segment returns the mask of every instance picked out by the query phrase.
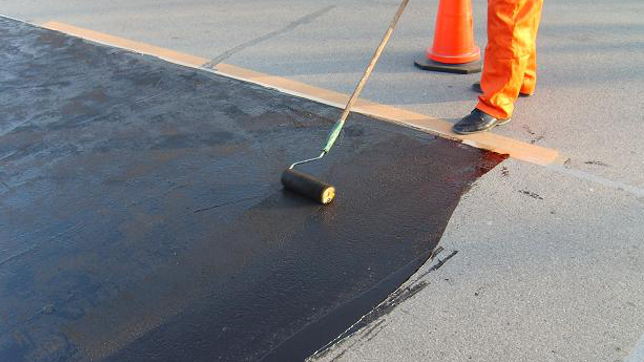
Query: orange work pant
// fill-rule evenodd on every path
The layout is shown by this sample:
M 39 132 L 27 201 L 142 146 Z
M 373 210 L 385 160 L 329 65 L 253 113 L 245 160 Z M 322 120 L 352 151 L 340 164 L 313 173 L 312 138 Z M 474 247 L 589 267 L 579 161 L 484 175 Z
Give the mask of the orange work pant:
M 514 103 L 520 93 L 527 94 L 533 94 L 536 84 L 536 40 L 541 14 L 543 0 L 488 0 L 488 41 L 485 52 L 484 66 L 481 81 L 481 87 L 483 91 L 476 108 L 499 119 L 511 117 L 514 109 Z

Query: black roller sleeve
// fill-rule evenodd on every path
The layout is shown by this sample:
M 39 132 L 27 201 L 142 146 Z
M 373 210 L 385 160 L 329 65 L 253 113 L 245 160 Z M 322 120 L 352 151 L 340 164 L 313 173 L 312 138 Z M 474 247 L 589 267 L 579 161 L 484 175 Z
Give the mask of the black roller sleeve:
M 292 169 L 288 169 L 283 172 L 281 179 L 281 182 L 286 189 L 311 199 L 322 204 L 328 204 L 334 199 L 335 193 L 335 188 L 327 183 L 318 180 L 307 174 Z

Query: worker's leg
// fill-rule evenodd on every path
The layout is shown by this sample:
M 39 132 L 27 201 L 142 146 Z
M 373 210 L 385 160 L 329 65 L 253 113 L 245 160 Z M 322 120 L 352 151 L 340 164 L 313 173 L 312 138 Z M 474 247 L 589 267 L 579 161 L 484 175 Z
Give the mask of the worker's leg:
M 528 71 L 528 66 L 535 48 L 536 31 L 543 0 L 488 0 L 488 41 L 486 49 L 481 85 L 484 92 L 480 97 L 476 108 L 498 119 L 506 119 L 511 117 L 514 107 L 514 103 L 524 83 L 524 78 L 528 75 L 528 82 L 526 88 L 528 95 L 535 83 L 529 84 L 537 73 Z M 536 71 L 536 53 L 534 61 Z
M 509 122 L 514 109 L 514 103 L 521 90 L 530 95 L 534 90 L 536 75 L 536 36 L 543 0 L 488 0 L 488 40 L 485 56 L 485 60 L 481 82 L 481 87 L 483 91 L 475 110 L 455 124 L 453 128 L 454 132 L 464 134 L 481 132 Z
M 537 14 L 535 20 L 532 25 L 533 45 L 532 49 L 525 74 L 522 86 L 520 89 L 520 93 L 526 95 L 531 95 L 535 92 L 537 78 L 536 74 L 537 70 L 537 62 L 536 39 L 540 22 L 541 17 L 541 13 L 542 1 L 539 1 L 538 6 Z
M 531 96 L 534 92 L 536 87 L 537 57 L 536 41 L 541 15 L 542 0 L 539 4 L 539 9 L 535 20 L 532 27 L 534 40 L 532 49 L 524 77 L 523 83 L 520 89 L 520 96 Z M 472 88 L 479 93 L 483 93 L 480 82 L 472 84 Z

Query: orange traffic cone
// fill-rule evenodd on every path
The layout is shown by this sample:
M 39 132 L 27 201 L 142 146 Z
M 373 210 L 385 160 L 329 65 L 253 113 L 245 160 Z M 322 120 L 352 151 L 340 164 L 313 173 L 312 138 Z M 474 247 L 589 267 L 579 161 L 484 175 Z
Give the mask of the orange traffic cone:
M 481 72 L 480 49 L 474 42 L 473 35 L 473 21 L 471 0 L 440 0 L 437 16 L 433 45 L 420 58 L 415 61 L 415 65 L 422 69 L 465 74 Z

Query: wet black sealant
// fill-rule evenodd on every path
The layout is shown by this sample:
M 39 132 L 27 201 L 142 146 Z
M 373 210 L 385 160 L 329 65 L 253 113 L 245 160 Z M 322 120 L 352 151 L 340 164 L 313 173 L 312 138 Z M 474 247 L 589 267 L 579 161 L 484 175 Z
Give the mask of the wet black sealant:
M 278 177 L 289 162 L 314 155 L 340 110 L 279 92 L 94 43 L 0 17 L 0 243 L 0 361 L 298 361 L 323 346 L 378 304 L 421 265 L 437 244 L 460 197 L 476 179 L 504 159 L 498 155 L 358 115 L 352 115 L 338 146 L 324 160 L 305 169 L 338 187 L 339 196 L 326 208 L 281 190 Z

